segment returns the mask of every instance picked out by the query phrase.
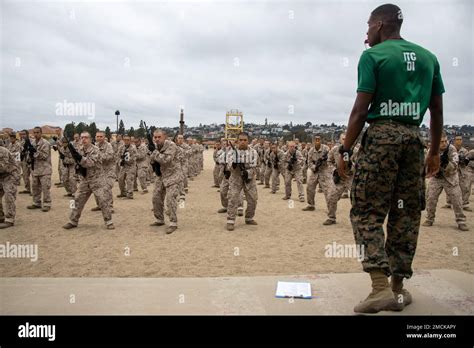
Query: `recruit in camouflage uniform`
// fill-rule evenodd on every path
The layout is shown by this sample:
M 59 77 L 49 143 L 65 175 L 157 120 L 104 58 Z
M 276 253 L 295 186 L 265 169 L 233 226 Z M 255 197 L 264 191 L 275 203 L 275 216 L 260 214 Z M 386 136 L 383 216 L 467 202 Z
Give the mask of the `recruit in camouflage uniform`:
M 62 182 L 65 188 L 66 192 L 66 196 L 73 196 L 77 190 L 76 172 L 75 165 L 76 163 L 68 147 L 68 141 L 64 136 L 61 140 L 61 144 L 58 148 L 59 156 L 59 162 L 61 162 L 63 167 L 62 172 Z
M 265 185 L 264 188 L 270 188 L 270 182 L 272 171 L 272 165 L 270 159 L 271 148 L 270 147 L 270 143 L 267 139 L 264 143 L 263 164 L 265 169 L 264 170 L 264 181 Z
M 466 218 L 462 210 L 462 201 L 461 190 L 459 185 L 458 166 L 459 160 L 458 153 L 453 145 L 449 145 L 445 136 L 441 140 L 440 151 L 441 159 L 441 167 L 439 173 L 429 180 L 427 191 L 427 207 L 426 205 L 427 215 L 426 220 L 423 224 L 423 226 L 432 226 L 434 221 L 437 203 L 442 190 L 444 189 L 452 205 L 458 227 L 461 231 L 467 231 Z M 443 153 L 447 153 L 447 158 L 443 164 Z
M 19 152 L 14 153 L 9 151 L 6 147 L 0 146 L 0 229 L 8 228 L 14 225 L 16 213 L 16 206 L 15 204 L 17 191 L 17 187 L 20 182 L 20 166 L 19 164 L 21 160 Z M 4 203 L 2 202 L 4 197 Z
M 307 198 L 308 206 L 302 209 L 305 211 L 315 211 L 315 203 L 316 187 L 318 184 L 323 191 L 327 206 L 329 201 L 329 196 L 333 189 L 334 184 L 333 181 L 331 168 L 328 163 L 329 154 L 330 148 L 326 145 L 321 143 L 321 138 L 317 135 L 314 140 L 314 145 L 308 152 L 308 165 L 311 172 L 308 180 L 307 189 Z
M 26 137 L 29 137 L 28 132 L 24 130 L 20 132 L 21 143 L 20 143 L 22 151 L 21 152 L 21 176 L 23 180 L 25 185 L 25 189 L 19 192 L 21 194 L 31 194 L 31 171 L 30 166 L 28 162 L 29 158 L 28 157 L 28 153 L 25 146 L 25 141 Z
M 81 133 L 81 145 L 78 150 L 72 143 L 68 145 L 71 153 L 76 162 L 78 170 L 77 171 L 80 178 L 77 191 L 71 204 L 70 221 L 62 227 L 65 229 L 71 229 L 77 227 L 83 210 L 85 205 L 92 194 L 95 196 L 97 202 L 101 212 L 107 229 L 114 229 L 110 204 L 107 200 L 111 197 L 110 187 L 104 174 L 102 164 L 102 157 L 100 149 L 91 143 L 91 135 L 87 132 Z
M 160 175 L 155 180 L 155 187 L 152 200 L 154 215 L 156 222 L 151 225 L 156 226 L 160 226 L 165 224 L 164 215 L 164 206 L 166 200 L 166 206 L 169 217 L 169 225 L 166 230 L 167 235 L 173 232 L 177 229 L 177 210 L 179 190 L 179 184 L 182 180 L 181 175 L 181 170 L 179 161 L 177 157 L 179 153 L 178 146 L 172 141 L 167 139 L 166 133 L 157 129 L 153 135 L 154 144 L 149 144 L 150 151 L 155 148 L 151 155 L 152 162 L 156 162 L 160 167 Z
M 42 137 L 42 131 L 40 127 L 36 127 L 34 130 L 34 136 L 35 138 L 30 147 L 29 154 L 32 172 L 32 182 L 33 204 L 27 207 L 29 209 L 40 209 L 44 212 L 48 212 L 51 207 L 51 176 L 52 172 L 51 155 L 51 147 L 48 141 L 44 140 Z
M 303 184 L 307 184 L 307 180 L 308 164 L 308 156 L 309 148 L 306 143 L 301 143 L 301 151 L 303 158 L 304 162 L 303 163 L 302 173 L 303 177 Z
M 135 141 L 137 151 L 136 162 L 137 172 L 137 176 L 134 181 L 134 187 L 138 186 L 137 185 L 137 181 L 139 182 L 143 193 L 144 194 L 148 193 L 146 180 L 148 167 L 149 164 L 148 149 L 147 145 L 143 142 L 141 138 L 137 138 Z
M 468 191 L 470 196 L 472 193 L 472 185 L 474 181 L 474 149 L 471 149 L 468 153 L 466 157 L 467 163 L 467 172 L 469 179 L 468 178 L 469 186 Z
M 251 225 L 258 225 L 254 219 L 258 196 L 256 183 L 257 169 L 257 163 L 258 153 L 253 149 L 248 146 L 248 136 L 245 132 L 238 135 L 238 148 L 234 148 L 227 153 L 227 168 L 231 173 L 229 179 L 229 191 L 228 195 L 229 199 L 227 215 L 227 230 L 231 231 L 234 230 L 236 215 L 241 199 L 241 192 L 244 192 L 247 203 L 245 214 L 245 223 Z
M 299 198 L 300 202 L 304 202 L 304 188 L 302 182 L 302 170 L 304 162 L 303 157 L 300 151 L 296 149 L 296 144 L 292 140 L 288 145 L 288 150 L 285 154 L 284 162 L 285 194 L 282 200 L 288 200 L 291 198 L 292 188 L 292 179 L 295 179 L 297 185 Z
M 329 155 L 328 162 L 331 163 L 334 168 L 332 177 L 334 184 L 328 198 L 328 219 L 322 225 L 331 225 L 336 223 L 336 219 L 337 203 L 345 192 L 351 188 L 354 172 L 354 166 L 359 147 L 357 144 L 353 149 L 353 153 L 348 162 L 348 169 L 346 172 L 346 177 L 340 177 L 339 175 L 337 166 L 340 161 L 341 154 L 339 152 L 341 146 L 335 146 L 330 150 Z M 343 132 L 340 137 L 341 145 L 344 143 L 345 135 Z
M 272 167 L 271 186 L 271 194 L 275 194 L 278 189 L 279 191 L 280 181 L 280 175 L 282 175 L 284 180 L 284 175 L 285 167 L 284 169 L 285 159 L 285 153 L 279 149 L 277 144 L 272 144 L 271 147 L 270 158 L 270 162 Z
M 96 145 L 99 150 L 100 154 L 100 158 L 102 171 L 102 175 L 104 179 L 106 187 L 104 200 L 109 206 L 111 213 L 113 213 L 113 196 L 112 191 L 116 178 L 116 157 L 112 145 L 106 141 L 104 132 L 96 132 Z M 97 196 L 95 195 L 96 206 L 90 210 L 97 211 L 101 210 L 101 204 Z
M 123 198 L 133 199 L 134 180 L 136 168 L 136 164 L 137 150 L 134 144 L 132 144 L 129 136 L 125 135 L 123 138 L 125 144 L 120 147 L 118 152 L 119 158 L 120 171 L 118 181 L 119 184 L 120 194 L 116 197 Z
M 468 156 L 468 150 L 462 146 L 462 136 L 456 136 L 454 145 L 457 151 L 459 159 L 458 167 L 459 185 L 461 190 L 463 210 L 468 211 L 473 211 L 469 206 L 469 200 L 470 192 L 469 188 L 470 184 L 470 176 L 468 170 L 468 165 L 469 161 Z M 447 207 L 451 209 L 451 203 L 447 195 Z
M 231 171 L 227 169 L 227 161 L 228 153 L 233 149 L 227 144 L 227 140 L 224 140 L 219 151 L 218 156 L 218 161 L 222 175 L 222 179 L 220 185 L 220 191 L 219 189 L 221 203 L 222 207 L 216 212 L 221 213 L 228 213 L 229 197 L 229 191 L 230 185 L 229 181 L 231 173 Z M 243 209 L 244 193 L 242 190 L 240 197 L 238 205 L 237 212 L 238 216 L 243 216 Z
M 221 142 L 215 142 L 214 147 L 213 156 L 214 164 L 213 175 L 214 185 L 211 187 L 219 187 L 220 185 L 220 176 L 219 176 L 221 167 L 219 163 L 218 162 L 218 157 L 221 152 L 220 150 L 221 148 Z
M 118 181 L 118 179 L 120 172 L 120 160 L 119 151 L 122 145 L 123 146 L 124 144 L 122 138 L 121 134 L 117 135 L 115 141 L 114 140 L 111 144 L 113 148 L 115 156 L 115 165 L 116 177 Z

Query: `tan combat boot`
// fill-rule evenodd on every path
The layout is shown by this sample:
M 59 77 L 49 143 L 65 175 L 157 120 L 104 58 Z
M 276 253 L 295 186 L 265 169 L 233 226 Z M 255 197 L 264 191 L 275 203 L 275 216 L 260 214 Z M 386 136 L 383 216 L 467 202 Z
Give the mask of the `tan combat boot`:
M 383 271 L 379 270 L 369 272 L 372 280 L 372 286 L 373 290 L 366 299 L 354 307 L 354 312 L 359 313 L 376 313 L 383 310 L 390 310 L 394 311 L 401 310 L 401 307 L 398 305 L 393 293 L 388 283 L 388 278 Z
M 397 302 L 401 308 L 402 309 L 406 306 L 412 303 L 412 297 L 410 293 L 405 289 L 403 289 L 403 277 L 395 275 L 392 275 L 391 280 L 391 287 L 394 295 Z

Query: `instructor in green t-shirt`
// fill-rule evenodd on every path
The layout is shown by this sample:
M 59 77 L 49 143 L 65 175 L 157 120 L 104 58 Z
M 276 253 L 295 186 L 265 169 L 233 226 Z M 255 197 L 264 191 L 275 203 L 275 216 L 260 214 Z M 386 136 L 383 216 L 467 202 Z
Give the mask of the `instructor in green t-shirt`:
M 340 151 L 339 174 L 344 177 L 352 147 L 367 121 L 369 126 L 362 138 L 351 193 L 352 208 L 350 215 L 356 242 L 364 252 L 363 269 L 371 275 L 373 292 L 353 310 L 359 313 L 373 313 L 385 310 L 401 310 L 412 301 L 411 295 L 403 287 L 403 279 L 412 277 L 412 263 L 416 248 L 420 223 L 421 212 L 425 207 L 425 165 L 427 177 L 432 176 L 439 170 L 439 146 L 443 122 L 442 96 L 444 89 L 438 61 L 432 53 L 422 47 L 401 38 L 400 33 L 403 17 L 400 7 L 390 4 L 378 7 L 372 12 L 368 22 L 367 42 L 372 47 L 362 53 L 358 66 L 358 81 L 357 96 L 349 118 L 347 134 Z M 431 145 L 425 163 L 422 139 L 418 128 L 428 107 L 431 115 Z M 388 214 L 386 239 L 382 225 Z M 391 275 L 391 285 L 387 280 Z

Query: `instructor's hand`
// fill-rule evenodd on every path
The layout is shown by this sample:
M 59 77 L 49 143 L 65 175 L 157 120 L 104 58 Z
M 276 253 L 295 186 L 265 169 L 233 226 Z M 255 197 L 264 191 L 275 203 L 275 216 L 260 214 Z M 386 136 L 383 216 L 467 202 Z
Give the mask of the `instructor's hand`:
M 347 166 L 347 164 L 342 155 L 340 156 L 339 157 L 339 162 L 337 167 L 339 176 L 342 178 L 347 178 L 346 172 Z
M 440 158 L 439 153 L 432 154 L 431 152 L 428 152 L 425 163 L 426 169 L 426 177 L 429 178 L 435 175 L 439 172 L 440 166 Z

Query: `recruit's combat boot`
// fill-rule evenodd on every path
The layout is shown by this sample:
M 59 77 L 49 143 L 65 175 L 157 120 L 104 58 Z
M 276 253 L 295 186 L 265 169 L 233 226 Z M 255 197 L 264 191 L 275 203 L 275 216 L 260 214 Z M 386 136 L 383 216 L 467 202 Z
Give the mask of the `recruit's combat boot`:
M 227 230 L 229 231 L 233 231 L 234 229 L 234 224 L 227 223 Z
M 391 288 L 397 302 L 401 308 L 402 309 L 408 305 L 411 304 L 412 300 L 412 296 L 411 295 L 407 290 L 403 288 L 403 277 L 395 275 L 392 275 L 391 280 Z
M 238 208 L 237 212 L 238 216 L 243 216 L 244 214 L 244 209 L 242 208 Z
M 61 227 L 65 228 L 63 229 L 70 229 L 75 228 L 78 226 L 73 224 L 69 222 Z
M 465 223 L 459 223 L 458 225 L 458 229 L 462 231 L 469 231 L 469 229 Z
M 166 234 L 170 234 L 174 232 L 177 228 L 177 226 L 169 226 L 168 228 L 167 226 L 166 233 Z
M 0 223 L 0 229 L 3 229 L 8 228 L 14 226 L 14 223 L 12 222 L 4 222 Z
M 44 212 L 49 212 L 51 208 L 52 207 L 46 206 L 44 206 L 40 209 Z
M 115 229 L 115 225 L 114 227 L 113 223 L 106 225 L 106 229 L 110 230 L 114 230 Z
M 463 210 L 471 212 L 473 211 L 472 208 L 468 207 L 470 206 L 465 206 L 464 205 Z
M 347 192 L 343 193 L 341 197 L 342 199 L 346 199 L 350 197 L 349 196 Z
M 258 225 L 256 221 L 254 220 L 249 220 L 244 222 L 247 224 L 250 225 Z
M 324 224 L 322 225 L 329 225 L 336 224 L 336 221 L 334 220 L 328 219 L 322 223 Z
M 227 213 L 227 209 L 225 208 L 221 208 L 216 212 L 221 213 Z
M 422 226 L 431 227 L 433 224 L 433 222 L 428 220 L 425 220 L 422 225 Z
M 379 270 L 369 272 L 372 280 L 372 286 L 373 290 L 366 299 L 354 307 L 354 312 L 359 313 L 376 313 L 383 310 L 388 311 L 386 310 L 396 311 L 402 309 L 398 304 L 390 287 L 388 282 L 388 278 L 383 271 Z
M 97 206 L 93 208 L 92 207 L 91 211 L 101 211 L 101 208 Z
M 447 204 L 442 207 L 446 209 L 451 209 L 451 204 Z
M 315 209 L 315 207 L 313 206 L 308 206 L 302 209 L 304 211 L 314 211 Z

